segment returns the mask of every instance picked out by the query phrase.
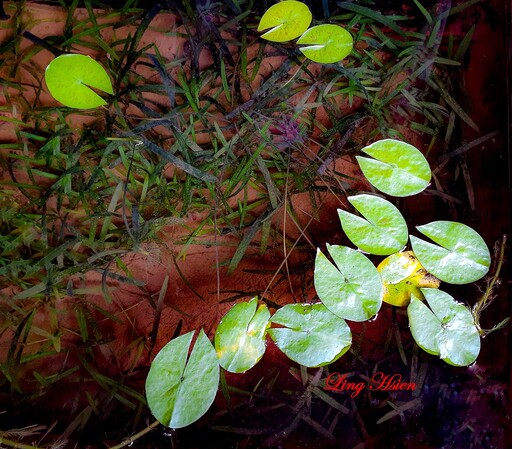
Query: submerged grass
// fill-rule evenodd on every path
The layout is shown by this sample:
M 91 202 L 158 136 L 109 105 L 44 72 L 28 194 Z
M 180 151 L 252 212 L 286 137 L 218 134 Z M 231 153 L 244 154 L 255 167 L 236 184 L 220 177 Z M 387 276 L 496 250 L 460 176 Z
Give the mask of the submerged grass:
M 165 284 L 156 301 L 124 263 L 122 255 L 141 251 L 146 242 L 161 244 L 159 230 L 172 223 L 188 230 L 171 243 L 180 250 L 173 260 L 184 258 L 191 245 L 228 245 L 220 237 L 227 234 L 238 237 L 229 260 L 217 261 L 233 273 L 249 250 L 264 252 L 274 243 L 283 247 L 284 261 L 274 273 L 271 283 L 284 282 L 291 276 L 286 257 L 299 245 L 315 249 L 308 229 L 322 203 L 321 193 L 330 192 L 341 198 L 348 191 L 350 178 L 332 169 L 332 162 L 357 150 L 355 130 L 365 130 L 362 141 L 403 135 L 398 123 L 409 123 L 413 131 L 431 140 L 430 150 L 440 141 L 448 149 L 461 123 L 476 127 L 453 93 L 447 76 L 462 64 L 474 31 L 474 25 L 463 37 L 447 36 L 443 29 L 450 15 L 474 4 L 468 1 L 446 11 L 431 11 L 415 0 L 417 17 L 382 14 L 371 8 L 341 1 L 333 8 L 322 5 L 329 22 L 344 24 L 354 34 L 357 48 L 343 64 L 318 67 L 304 63 L 291 45 L 261 43 L 254 28 L 262 6 L 253 1 L 163 2 L 149 9 L 138 8 L 138 2 L 128 1 L 118 9 L 99 9 L 94 1 L 63 3 L 66 13 L 61 35 L 42 38 L 29 32 L 33 24 L 25 14 L 27 2 L 4 3 L 5 11 L 12 18 L 0 24 L 10 34 L 0 45 L 0 84 L 4 101 L 0 111 L 0 121 L 14 131 L 15 141 L 0 144 L 3 175 L 0 185 L 0 274 L 3 284 L 0 306 L 0 337 L 8 344 L 1 365 L 0 389 L 24 396 L 36 383 L 42 391 L 62 380 L 95 382 L 101 392 L 76 412 L 66 434 L 85 428 L 90 420 L 115 411 L 115 403 L 133 411 L 135 421 L 141 417 L 137 411 L 145 403 L 143 395 L 128 384 L 144 354 L 152 351 L 158 330 L 158 317 L 149 342 L 135 331 L 126 350 L 132 357 L 132 370 L 120 376 L 98 371 L 93 349 L 110 339 L 102 323 L 117 324 L 130 318 L 107 309 L 113 301 L 110 289 L 125 285 L 135 286 L 160 316 Z M 77 112 L 66 107 L 42 105 L 44 67 L 37 65 L 37 56 L 48 51 L 52 53 L 92 51 L 108 70 L 116 93 L 106 108 L 79 113 L 92 122 L 79 131 L 70 123 Z M 166 58 L 154 42 L 144 42 L 144 34 L 153 27 L 152 20 L 169 11 L 177 15 L 177 26 L 164 32 L 183 41 L 180 57 Z M 66 354 L 60 371 L 48 375 L 33 370 L 30 389 L 20 374 L 28 363 Z M 291 200 L 298 193 L 310 193 L 313 212 L 308 225 L 299 225 Z M 296 224 L 301 238 L 291 242 L 271 219 L 283 211 L 288 220 Z M 77 329 L 64 327 L 59 303 L 73 297 L 72 313 Z M 296 427 L 303 421 L 329 439 L 334 427 L 325 428 L 304 414 L 289 426 Z M 92 291 L 84 286 L 85 273 L 101 272 L 101 289 Z M 76 355 L 62 343 L 71 335 L 81 341 Z M 341 413 L 350 409 L 331 398 L 319 397 Z M 87 300 L 90 294 L 101 295 L 106 308 Z M 201 213 L 201 219 L 188 229 L 191 213 Z M 49 328 L 39 325 L 38 314 L 48 318 Z M 318 119 L 319 111 L 325 111 L 331 125 Z M 307 394 L 322 395 L 313 383 Z M 248 294 L 237 290 L 226 301 Z M 66 360 L 74 355 L 76 365 L 70 367 Z M 420 31 L 409 23 L 425 23 Z M 262 294 L 267 301 L 270 284 Z M 265 61 L 272 55 L 279 63 Z M 206 52 L 211 61 L 201 61 Z

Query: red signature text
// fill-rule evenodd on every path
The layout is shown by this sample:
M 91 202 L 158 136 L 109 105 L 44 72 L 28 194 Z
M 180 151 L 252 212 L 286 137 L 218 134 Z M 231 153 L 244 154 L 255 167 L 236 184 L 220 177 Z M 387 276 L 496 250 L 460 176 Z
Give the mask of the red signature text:
M 363 382 L 352 382 L 348 380 L 347 374 L 341 374 L 337 372 L 333 372 L 327 377 L 325 385 L 325 390 L 343 392 L 351 392 L 351 397 L 355 398 L 368 386 L 368 389 L 372 391 L 412 391 L 416 389 L 416 384 L 413 382 L 404 382 L 401 374 L 395 374 L 391 375 L 380 372 L 375 373 L 372 377 L 368 385 Z

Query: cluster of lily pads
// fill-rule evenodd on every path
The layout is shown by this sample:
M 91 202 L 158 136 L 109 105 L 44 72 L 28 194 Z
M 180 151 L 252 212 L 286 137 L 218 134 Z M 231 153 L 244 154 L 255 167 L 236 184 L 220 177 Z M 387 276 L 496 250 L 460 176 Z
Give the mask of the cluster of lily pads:
M 184 427 L 199 419 L 211 406 L 217 391 L 221 368 L 233 373 L 242 373 L 253 367 L 264 356 L 267 334 L 290 359 L 306 367 L 320 367 L 334 362 L 347 352 L 352 342 L 351 330 L 346 321 L 362 322 L 374 318 L 384 302 L 407 309 L 412 336 L 421 348 L 454 366 L 467 366 L 475 360 L 480 350 L 480 336 L 470 310 L 439 289 L 441 281 L 454 284 L 470 283 L 486 275 L 490 265 L 489 250 L 480 235 L 470 227 L 458 222 L 436 221 L 416 228 L 433 243 L 409 235 L 404 217 L 391 202 L 376 194 L 361 194 L 347 198 L 361 216 L 342 210 L 338 211 L 343 229 L 357 249 L 344 246 L 326 245 L 332 262 L 318 249 L 315 263 L 314 282 L 320 302 L 312 304 L 287 304 L 271 315 L 265 303 L 258 304 L 257 298 L 236 304 L 221 320 L 216 330 L 213 346 L 201 329 L 191 353 L 190 348 L 195 332 L 190 332 L 172 340 L 157 354 L 151 366 L 146 383 L 146 393 L 150 410 L 160 422 L 172 428 Z M 419 193 L 428 186 L 431 176 L 430 167 L 421 152 L 412 145 L 393 139 L 383 139 L 361 149 L 369 157 L 357 156 L 358 161 L 365 176 L 375 188 L 390 196 L 402 197 Z M 387 257 L 377 267 L 364 253 Z M 413 251 L 403 251 L 409 239 Z
M 312 14 L 307 5 L 299 1 L 285 0 L 270 7 L 262 17 L 258 27 L 258 31 L 266 31 L 261 37 L 267 40 L 275 42 L 287 42 L 298 38 L 299 50 L 312 61 L 325 64 L 339 62 L 349 55 L 353 47 L 353 39 L 350 33 L 341 26 L 333 24 L 322 24 L 309 28 L 312 21 Z M 53 97 L 66 106 L 79 109 L 91 109 L 106 105 L 106 101 L 92 89 L 112 95 L 114 94 L 110 78 L 104 68 L 95 60 L 87 55 L 77 54 L 63 54 L 51 61 L 45 72 L 45 79 L 48 89 Z
M 353 39 L 350 33 L 341 26 L 334 24 L 323 24 L 311 27 L 312 14 L 307 5 L 299 1 L 287 0 L 271 6 L 262 17 L 258 27 L 258 31 L 267 31 L 260 37 L 273 42 L 287 42 L 298 38 L 297 44 L 302 45 L 299 49 L 304 55 L 312 61 L 325 64 L 339 62 L 349 55 L 353 47 Z
M 267 334 L 290 359 L 306 367 L 317 367 L 333 363 L 349 350 L 352 342 L 351 330 L 346 321 L 362 322 L 374 318 L 384 302 L 399 307 L 406 307 L 412 336 L 421 348 L 454 366 L 467 366 L 477 358 L 480 350 L 480 335 L 471 311 L 439 288 L 441 283 L 462 284 L 474 282 L 486 274 L 490 265 L 490 253 L 482 237 L 473 229 L 461 223 L 449 221 L 436 221 L 415 228 L 432 242 L 410 235 L 405 219 L 395 205 L 379 194 L 360 194 L 347 198 L 357 213 L 338 210 L 342 228 L 355 247 L 327 245 L 328 257 L 318 249 L 315 262 L 314 283 L 320 302 L 313 304 L 288 304 L 271 315 L 265 303 L 258 304 L 257 298 L 237 304 L 223 317 L 216 331 L 213 345 L 201 329 L 191 350 L 194 331 L 170 340 L 155 357 L 146 380 L 146 394 L 150 410 L 160 422 L 172 428 L 184 427 L 199 419 L 210 407 L 217 393 L 221 368 L 234 373 L 242 373 L 253 367 L 265 353 Z M 299 49 L 307 58 L 320 63 L 333 63 L 343 60 L 353 48 L 351 34 L 339 25 L 325 24 L 309 28 L 313 16 L 304 3 L 289 0 L 280 2 L 268 9 L 261 19 L 258 31 L 270 30 L 261 36 L 273 42 L 285 42 L 298 38 Z M 427 159 L 414 146 L 392 139 L 383 139 L 361 149 L 367 156 L 356 156 L 364 175 L 375 189 L 390 197 L 403 197 L 418 194 L 430 184 L 431 172 Z M 101 65 L 86 55 L 67 54 L 55 58 L 46 69 L 45 80 L 51 95 L 66 106 L 83 109 L 94 108 L 107 104 L 92 88 L 113 95 L 111 80 Z M 364 253 L 385 257 L 377 267 Z M 409 241 L 411 249 L 404 251 Z
M 378 313 L 383 301 L 398 307 L 406 307 L 412 335 L 419 346 L 430 354 L 438 355 L 448 364 L 465 367 L 475 361 L 480 351 L 480 335 L 471 311 L 438 288 L 442 282 L 453 284 L 467 284 L 482 278 L 489 270 L 491 259 L 488 247 L 480 235 L 467 225 L 452 221 L 435 221 L 415 228 L 432 242 L 426 241 L 415 236 L 409 236 L 406 221 L 398 209 L 387 199 L 377 195 L 361 194 L 347 198 L 359 215 L 338 209 L 342 229 L 357 249 L 341 246 L 326 246 L 334 264 L 319 250 L 315 262 L 315 289 L 324 306 L 340 318 L 359 322 L 371 319 Z M 409 144 L 391 139 L 384 139 L 362 149 L 370 157 L 356 156 L 364 176 L 377 190 L 390 196 L 403 197 L 419 193 L 428 186 L 431 176 L 429 164 L 419 150 Z M 388 256 L 376 267 L 363 252 L 378 256 Z M 404 251 L 409 240 L 412 251 Z

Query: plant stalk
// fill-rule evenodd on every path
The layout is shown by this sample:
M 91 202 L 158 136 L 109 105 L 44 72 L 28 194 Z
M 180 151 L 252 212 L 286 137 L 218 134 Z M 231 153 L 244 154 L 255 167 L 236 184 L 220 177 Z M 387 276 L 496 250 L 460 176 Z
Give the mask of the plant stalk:
M 111 447 L 108 449 L 119 449 L 130 445 L 139 438 L 143 436 L 151 431 L 161 423 L 159 421 L 155 421 L 147 427 L 141 431 L 128 438 L 124 440 L 119 444 Z M 33 447 L 29 446 L 31 447 L 27 447 L 27 449 L 31 449 Z
M 32 445 L 22 443 L 4 438 L 0 435 L 0 444 L 13 448 L 20 449 L 45 449 L 40 447 Z
M 507 236 L 505 233 L 502 237 L 500 245 L 495 251 L 495 256 L 497 256 L 497 265 L 494 274 L 488 282 L 487 287 L 484 293 L 474 306 L 473 309 L 473 315 L 478 329 L 481 335 L 489 333 L 484 330 L 480 327 L 480 318 L 482 311 L 488 307 L 494 298 L 493 291 L 499 284 L 500 278 L 500 274 L 505 258 L 505 252 L 507 244 Z M 504 326 L 506 322 L 502 322 Z M 491 329 L 496 331 L 496 328 Z

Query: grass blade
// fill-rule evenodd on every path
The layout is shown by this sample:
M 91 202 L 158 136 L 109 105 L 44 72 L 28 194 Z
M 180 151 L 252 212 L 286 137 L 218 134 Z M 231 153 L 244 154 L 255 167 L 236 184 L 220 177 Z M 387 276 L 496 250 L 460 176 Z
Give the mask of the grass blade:
M 402 36 L 404 32 L 395 22 L 395 21 L 388 17 L 383 15 L 372 9 L 362 6 L 347 2 L 337 2 L 338 6 L 360 15 L 370 18 L 388 27 L 394 31 L 398 34 Z

